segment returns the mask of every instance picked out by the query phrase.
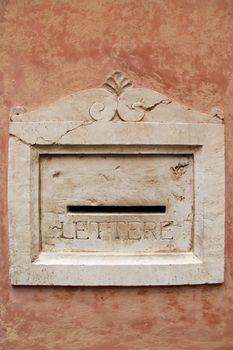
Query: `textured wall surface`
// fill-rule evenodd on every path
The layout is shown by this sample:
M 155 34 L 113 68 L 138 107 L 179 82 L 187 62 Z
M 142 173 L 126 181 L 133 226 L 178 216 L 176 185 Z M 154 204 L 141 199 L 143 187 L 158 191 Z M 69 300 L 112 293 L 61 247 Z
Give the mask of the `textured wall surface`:
M 49 349 L 108 350 L 112 349 L 127 350 L 169 350 L 173 349 L 212 350 L 233 350 L 233 180 L 233 21 L 233 0 L 227 0 L 41 0 L 0 0 L 0 176 L 1 180 L 0 199 L 0 350 L 42 350 Z M 224 285 L 184 287 L 127 288 L 11 287 L 9 283 L 8 265 L 7 210 L 7 152 L 9 109 L 16 105 L 23 105 L 29 110 L 37 108 L 75 91 L 100 85 L 108 74 L 116 70 L 122 70 L 139 86 L 149 87 L 197 110 L 208 111 L 217 106 L 224 110 L 226 131 L 226 252 L 225 281 Z

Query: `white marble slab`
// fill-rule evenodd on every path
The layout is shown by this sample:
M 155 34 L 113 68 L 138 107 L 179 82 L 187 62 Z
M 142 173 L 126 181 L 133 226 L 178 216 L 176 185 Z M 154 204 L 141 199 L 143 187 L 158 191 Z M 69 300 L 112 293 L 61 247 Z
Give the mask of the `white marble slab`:
M 224 129 L 222 117 L 216 114 L 210 115 L 193 111 L 152 90 L 132 87 L 131 82 L 120 73 L 115 73 L 102 87 L 77 93 L 36 111 L 27 112 L 21 107 L 14 108 L 11 113 L 9 151 L 9 213 L 10 271 L 12 284 L 35 285 L 166 285 L 220 283 L 224 281 Z

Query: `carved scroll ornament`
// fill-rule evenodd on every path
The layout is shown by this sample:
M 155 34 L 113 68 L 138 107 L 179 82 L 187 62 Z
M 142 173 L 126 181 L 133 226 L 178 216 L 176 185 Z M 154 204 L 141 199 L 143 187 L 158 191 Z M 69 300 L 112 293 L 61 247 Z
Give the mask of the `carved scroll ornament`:
M 158 104 L 167 104 L 171 102 L 168 98 L 157 100 L 159 101 L 154 101 L 154 96 L 151 100 L 150 90 L 143 89 L 143 95 L 141 89 L 132 89 L 132 82 L 127 78 L 120 72 L 116 72 L 106 80 L 102 87 L 110 92 L 112 96 L 105 104 L 102 102 L 96 102 L 91 106 L 90 111 L 90 115 L 95 121 L 100 120 L 109 121 L 113 119 L 117 115 L 121 120 L 129 122 L 136 122 L 142 120 L 147 110 L 151 110 L 155 108 Z

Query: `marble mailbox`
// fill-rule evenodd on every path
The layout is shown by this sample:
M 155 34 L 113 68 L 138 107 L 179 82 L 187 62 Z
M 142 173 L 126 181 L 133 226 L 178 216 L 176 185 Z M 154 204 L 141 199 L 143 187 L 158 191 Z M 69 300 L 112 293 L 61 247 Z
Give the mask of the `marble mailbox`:
M 152 90 L 132 87 L 132 83 L 121 73 L 116 72 L 99 88 L 78 92 L 39 110 L 27 112 L 21 107 L 14 108 L 11 113 L 9 151 L 9 236 L 11 281 L 13 285 L 80 285 L 90 286 L 113 285 L 119 286 L 150 285 L 167 285 L 221 283 L 224 279 L 224 127 L 222 117 L 216 113 L 206 114 L 193 111 Z

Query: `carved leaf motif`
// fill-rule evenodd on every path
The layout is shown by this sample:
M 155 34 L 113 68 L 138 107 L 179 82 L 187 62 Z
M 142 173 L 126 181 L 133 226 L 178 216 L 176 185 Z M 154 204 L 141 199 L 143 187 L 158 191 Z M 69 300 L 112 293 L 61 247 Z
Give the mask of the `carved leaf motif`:
M 103 85 L 103 87 L 110 91 L 118 96 L 120 96 L 124 91 L 126 89 L 132 86 L 132 82 L 120 72 L 116 72 L 111 76 L 109 77 Z

